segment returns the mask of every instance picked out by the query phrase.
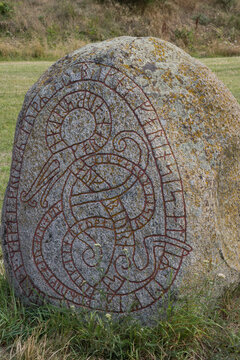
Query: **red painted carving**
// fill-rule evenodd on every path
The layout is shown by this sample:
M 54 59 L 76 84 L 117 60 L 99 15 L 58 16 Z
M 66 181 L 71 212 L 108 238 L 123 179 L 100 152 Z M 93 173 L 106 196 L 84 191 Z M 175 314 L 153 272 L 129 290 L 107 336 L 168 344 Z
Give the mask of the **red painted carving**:
M 16 140 L 7 201 L 7 241 L 9 256 L 16 279 L 27 297 L 35 301 L 37 296 L 93 309 L 105 310 L 121 313 L 126 311 L 129 297 L 134 302 L 130 311 L 137 311 L 153 305 L 170 287 L 178 274 L 184 257 L 188 255 L 192 248 L 186 243 L 186 213 L 182 183 L 176 160 L 156 112 L 149 99 L 134 81 L 117 69 L 100 64 L 86 63 L 77 63 L 74 77 L 64 72 L 59 86 L 53 85 L 48 97 L 37 94 L 29 105 L 24 117 Z M 46 162 L 32 182 L 31 187 L 20 192 L 19 185 L 25 148 L 36 117 L 57 97 L 47 120 L 45 131 L 45 142 L 50 154 Z M 33 208 L 38 206 L 45 209 L 45 214 L 39 221 L 32 239 L 32 254 L 35 265 L 53 295 L 47 295 L 36 286 L 27 272 L 23 259 L 18 227 L 18 210 L 17 201 L 20 197 L 21 202 Z M 68 277 L 69 284 L 55 273 L 44 257 L 43 244 L 47 231 L 60 216 L 67 230 L 61 240 L 61 265 L 64 272 Z M 99 84 L 107 88 L 119 97 L 133 115 L 142 131 L 130 130 L 112 133 L 114 120 L 110 106 L 104 96 L 94 92 L 94 87 Z M 145 235 L 142 231 L 152 220 L 156 211 L 156 193 L 149 169 L 150 157 L 155 164 L 159 178 L 159 188 L 161 192 L 164 217 L 161 222 L 165 225 L 160 234 Z M 123 198 L 137 186 L 141 190 L 143 207 L 130 215 Z M 103 267 L 104 250 L 98 240 L 93 234 L 103 230 L 112 243 L 107 264 Z M 95 205 L 102 211 L 87 217 L 81 215 L 87 207 Z M 53 202 L 51 196 L 61 182 L 61 196 Z M 132 144 L 137 151 L 133 158 L 126 155 Z M 163 272 L 169 274 L 167 283 L 162 282 Z M 105 152 L 105 144 L 111 144 L 111 152 Z M 84 88 L 74 86 L 82 83 L 86 84 Z M 99 296 L 104 293 L 104 300 Z M 112 170 L 113 176 L 109 176 Z

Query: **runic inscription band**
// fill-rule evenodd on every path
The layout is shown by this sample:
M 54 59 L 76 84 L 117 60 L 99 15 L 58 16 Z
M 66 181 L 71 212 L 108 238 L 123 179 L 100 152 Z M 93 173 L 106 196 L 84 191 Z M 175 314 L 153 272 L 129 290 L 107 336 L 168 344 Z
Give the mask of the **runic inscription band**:
M 111 66 L 89 62 L 75 62 L 73 70 L 65 70 L 56 80 L 44 85 L 31 101 L 26 109 L 15 142 L 15 148 L 8 194 L 6 199 L 7 237 L 8 254 L 17 283 L 28 298 L 33 301 L 46 298 L 53 302 L 118 313 L 141 310 L 151 306 L 171 287 L 177 276 L 185 256 L 191 251 L 191 246 L 186 243 L 186 213 L 182 183 L 176 159 L 152 102 L 137 83 L 123 72 Z M 28 232 L 27 225 L 32 218 L 34 232 Z M 37 151 L 38 164 L 32 162 L 32 154 Z M 22 241 L 28 241 L 23 255 Z M 28 267 L 35 269 L 29 274 Z

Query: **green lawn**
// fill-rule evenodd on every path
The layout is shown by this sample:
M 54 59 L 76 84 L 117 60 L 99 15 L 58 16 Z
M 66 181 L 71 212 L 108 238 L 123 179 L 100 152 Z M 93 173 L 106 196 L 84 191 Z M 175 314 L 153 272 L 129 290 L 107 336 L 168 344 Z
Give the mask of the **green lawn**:
M 239 102 L 240 102 L 240 57 L 225 57 L 223 58 L 213 58 L 201 59 L 201 63 L 202 62 L 209 67 L 212 71 L 216 73 L 219 79 L 223 81 L 224 83 L 230 90 Z

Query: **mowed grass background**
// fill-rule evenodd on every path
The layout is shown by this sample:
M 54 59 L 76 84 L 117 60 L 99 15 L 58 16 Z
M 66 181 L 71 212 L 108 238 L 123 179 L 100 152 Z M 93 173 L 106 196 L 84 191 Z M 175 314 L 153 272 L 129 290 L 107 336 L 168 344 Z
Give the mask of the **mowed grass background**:
M 151 328 L 141 326 L 127 319 L 120 323 L 115 323 L 110 318 L 103 319 L 93 316 L 83 318 L 81 314 L 76 315 L 72 310 L 56 309 L 50 306 L 36 307 L 25 307 L 17 301 L 5 278 L 2 258 L 0 249 L 0 360 L 68 360 L 92 359 L 101 360 L 110 359 L 125 360 L 129 359 L 150 360 L 180 359 L 199 360 L 240 360 L 240 288 L 233 291 L 229 291 L 212 307 L 199 307 L 197 295 L 189 304 L 189 300 L 183 301 L 178 309 L 172 309 L 170 300 L 166 319 L 158 321 L 155 327 Z M 0 207 L 1 209 L 10 169 L 12 148 L 17 117 L 22 105 L 26 91 L 52 63 L 38 61 L 34 62 L 0 62 Z M 240 58 L 235 56 L 230 58 L 221 58 L 201 59 L 202 62 L 209 66 L 228 87 L 240 103 Z

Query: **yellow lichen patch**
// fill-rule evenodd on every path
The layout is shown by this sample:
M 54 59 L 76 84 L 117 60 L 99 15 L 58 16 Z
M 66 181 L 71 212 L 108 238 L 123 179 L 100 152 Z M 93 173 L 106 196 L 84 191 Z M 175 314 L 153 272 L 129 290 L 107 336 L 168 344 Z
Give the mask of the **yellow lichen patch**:
M 240 269 L 240 226 L 239 228 L 240 220 L 240 181 L 239 177 L 240 171 L 240 148 L 234 144 L 226 150 L 222 157 L 218 177 L 217 199 L 218 201 L 217 207 L 218 221 L 222 240 L 220 244 L 224 258 L 229 266 L 239 271 Z
M 194 110 L 193 117 L 198 124 L 199 127 L 202 122 L 204 129 L 204 136 L 207 140 L 208 144 L 208 153 L 211 148 L 211 141 L 208 140 L 214 134 L 215 140 L 212 149 L 213 152 L 218 151 L 221 147 L 219 141 L 223 136 L 229 137 L 229 129 L 238 125 L 238 119 L 234 111 L 236 112 L 235 101 L 231 94 L 226 89 L 206 67 L 199 65 L 190 65 L 183 63 L 179 65 L 179 73 L 187 79 L 188 86 L 186 87 L 187 93 L 183 102 L 184 106 L 187 111 L 189 110 L 189 104 Z M 199 133 L 196 131 L 192 133 L 192 128 L 191 127 L 191 134 L 193 135 Z
M 164 47 L 162 42 L 160 43 L 157 39 L 153 38 L 149 38 L 150 42 L 152 42 L 154 46 L 154 51 L 151 53 L 155 56 L 156 60 L 157 61 L 161 62 L 165 62 L 166 60 L 165 48 Z
M 167 84 L 168 84 L 168 85 L 171 89 L 173 85 L 173 77 L 172 73 L 170 69 L 168 69 L 161 77 L 163 81 Z
M 144 72 L 140 69 L 136 67 L 134 67 L 124 63 L 123 65 L 122 65 L 124 69 L 130 71 L 130 72 L 134 70 L 135 72 L 139 74 L 143 74 Z

